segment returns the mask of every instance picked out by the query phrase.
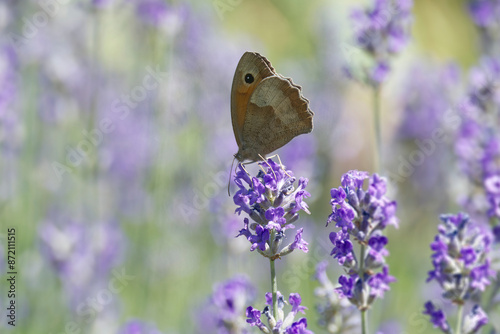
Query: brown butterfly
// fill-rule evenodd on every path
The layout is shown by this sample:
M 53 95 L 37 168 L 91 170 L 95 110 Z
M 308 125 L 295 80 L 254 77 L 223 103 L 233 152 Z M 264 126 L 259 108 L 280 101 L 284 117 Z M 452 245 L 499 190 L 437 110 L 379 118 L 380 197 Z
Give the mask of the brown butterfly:
M 276 72 L 269 61 L 263 56 L 255 52 L 245 52 L 238 63 L 233 80 L 231 95 L 231 113 L 233 129 L 238 146 L 238 151 L 234 157 L 240 162 L 247 161 L 254 162 L 260 160 L 268 154 L 283 146 L 300 134 L 310 133 L 313 129 L 313 113 L 308 107 L 309 100 L 301 95 L 301 87 L 294 84 L 290 78 L 286 78 Z

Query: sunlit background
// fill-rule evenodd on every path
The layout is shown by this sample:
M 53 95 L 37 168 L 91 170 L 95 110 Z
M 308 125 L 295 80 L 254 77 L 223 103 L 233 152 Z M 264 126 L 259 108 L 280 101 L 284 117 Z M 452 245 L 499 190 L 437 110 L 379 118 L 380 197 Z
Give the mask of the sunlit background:
M 252 251 L 246 238 L 234 238 L 243 226 L 243 216 L 234 215 L 235 205 L 226 192 L 231 162 L 238 149 L 230 120 L 230 94 L 232 79 L 238 60 L 245 51 L 256 51 L 268 57 L 277 71 L 300 85 L 315 114 L 313 133 L 299 136 L 278 151 L 282 162 L 297 175 L 308 178 L 310 216 L 303 213 L 296 225 L 304 228 L 304 237 L 309 243 L 309 253 L 295 252 L 277 263 L 278 287 L 285 295 L 298 291 L 302 296 L 310 331 L 325 333 L 319 326 L 314 290 L 319 284 L 313 279 L 315 263 L 328 258 L 332 282 L 343 271 L 329 255 L 332 247 L 325 224 L 330 211 L 330 189 L 339 186 L 341 175 L 351 169 L 376 171 L 371 89 L 346 77 L 344 69 L 360 52 L 353 43 L 350 10 L 369 1 L 222 0 L 204 1 L 120 0 L 63 0 L 29 1 L 5 0 L 0 3 L 0 211 L 1 333 L 219 333 L 203 326 L 203 316 L 216 283 L 244 274 L 257 290 L 253 300 L 244 305 L 264 306 L 264 293 L 270 289 L 268 260 Z M 498 39 L 487 40 L 486 33 L 474 23 L 465 0 L 414 1 L 411 40 L 402 53 L 394 57 L 392 70 L 381 91 L 383 175 L 400 175 L 403 164 L 418 147 L 415 140 L 428 138 L 431 130 L 443 126 L 447 139 L 390 187 L 389 197 L 397 199 L 400 229 L 388 228 L 391 273 L 397 280 L 383 299 L 376 302 L 369 314 L 370 333 L 380 329 L 386 333 L 437 333 L 422 312 L 424 302 L 440 294 L 436 287 L 425 282 L 431 266 L 429 245 L 437 232 L 440 214 L 468 210 L 462 203 L 467 194 L 467 181 L 455 152 L 456 130 L 440 124 L 441 116 L 466 97 L 470 69 L 478 65 L 482 57 L 499 51 Z M 16 327 L 7 324 L 7 228 L 16 227 Z M 259 170 L 255 164 L 246 167 L 252 174 Z M 499 328 L 499 315 L 490 319 Z M 231 182 L 231 195 L 237 189 Z

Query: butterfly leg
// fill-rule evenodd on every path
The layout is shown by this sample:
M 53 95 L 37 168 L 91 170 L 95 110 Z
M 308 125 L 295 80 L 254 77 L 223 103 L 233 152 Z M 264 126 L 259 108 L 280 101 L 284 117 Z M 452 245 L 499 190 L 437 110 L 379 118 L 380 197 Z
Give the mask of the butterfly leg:
M 247 163 L 242 163 L 240 164 L 242 169 L 246 172 L 248 176 L 252 176 L 251 175 L 246 169 L 244 166 L 250 164 L 254 162 L 245 162 Z
M 291 175 L 288 173 L 287 172 L 284 166 L 281 161 L 279 154 L 274 154 L 276 155 L 273 155 L 267 158 L 270 159 L 271 159 L 275 157 L 277 158 L 281 167 L 287 176 L 291 178 Z M 258 155 L 263 159 L 264 159 L 260 154 Z M 266 160 L 265 160 L 266 162 L 268 161 Z
M 273 174 L 275 179 L 277 179 L 277 177 L 274 171 L 271 166 L 268 162 L 266 158 L 265 158 L 260 154 L 257 155 L 262 159 L 263 163 L 264 162 L 268 165 L 271 170 Z M 261 169 L 265 174 L 266 172 L 262 166 L 260 165 L 259 165 Z

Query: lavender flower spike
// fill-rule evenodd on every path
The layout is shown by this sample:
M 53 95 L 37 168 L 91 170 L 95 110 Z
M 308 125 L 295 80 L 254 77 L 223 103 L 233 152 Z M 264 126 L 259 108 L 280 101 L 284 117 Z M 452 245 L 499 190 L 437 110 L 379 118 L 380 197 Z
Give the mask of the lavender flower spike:
M 254 287 L 246 277 L 242 276 L 236 276 L 236 277 L 215 285 L 212 294 L 207 302 L 201 308 L 196 317 L 199 332 L 230 333 L 240 333 L 245 334 L 249 333 L 244 317 L 243 317 L 246 305 L 255 299 L 256 291 Z M 253 314 L 252 318 L 256 324 L 261 312 L 257 314 Z
M 440 220 L 444 223 L 438 226 L 439 233 L 430 247 L 433 251 L 432 258 L 434 269 L 429 271 L 428 282 L 434 280 L 440 285 L 443 290 L 443 297 L 449 299 L 455 303 L 461 303 L 476 296 L 484 290 L 485 286 L 490 284 L 489 277 L 494 276 L 494 272 L 490 267 L 489 255 L 491 242 L 492 237 L 478 228 L 474 228 L 466 214 L 460 213 L 456 215 L 442 215 Z
M 327 221 L 327 226 L 331 223 L 335 223 L 335 227 L 340 229 L 340 231 L 330 233 L 330 239 L 334 247 L 331 254 L 347 271 L 347 276 L 341 275 L 338 282 L 341 286 L 335 289 L 341 297 L 345 297 L 360 310 L 364 311 L 373 303 L 376 298 L 382 298 L 385 291 L 389 290 L 389 284 L 396 280 L 388 274 L 388 267 L 385 263 L 385 257 L 389 254 L 385 247 L 389 241 L 382 233 L 386 226 L 391 225 L 397 226 L 398 220 L 395 215 L 396 203 L 385 196 L 386 190 L 386 180 L 375 174 L 370 177 L 368 173 L 354 170 L 343 175 L 341 181 L 342 186 L 331 190 L 331 198 L 332 211 Z M 353 240 L 361 245 L 361 254 L 355 255 L 353 245 Z M 370 181 L 367 188 L 363 188 L 366 179 Z
M 412 20 L 411 11 L 413 4 L 412 0 L 374 0 L 371 8 L 356 9 L 352 12 L 351 17 L 355 32 L 355 46 L 361 49 L 369 57 L 369 66 L 365 63 L 361 73 L 355 73 L 353 68 L 348 68 L 347 71 L 351 76 L 375 87 L 384 82 L 390 71 L 390 63 L 391 57 L 401 52 L 402 48 L 409 42 L 409 26 Z
M 262 333 L 285 334 L 313 334 L 313 332 L 307 329 L 307 322 L 306 318 L 302 318 L 297 321 L 293 321 L 298 313 L 305 313 L 306 307 L 300 305 L 302 300 L 300 295 L 297 293 L 291 293 L 289 296 L 289 304 L 292 308 L 290 312 L 285 316 L 284 312 L 285 300 L 279 291 L 277 292 L 278 298 L 278 307 L 277 318 L 274 318 L 271 311 L 272 305 L 272 297 L 270 292 L 266 293 L 266 303 L 267 305 L 262 312 L 250 306 L 248 307 L 246 312 L 247 318 L 247 323 L 260 329 Z M 262 314 L 267 318 L 267 325 L 262 320 Z
M 297 249 L 308 252 L 308 244 L 302 237 L 303 229 L 298 229 L 292 242 L 280 249 L 286 231 L 296 227 L 292 224 L 299 219 L 299 210 L 309 213 L 307 204 L 303 200 L 311 195 L 305 189 L 309 180 L 303 178 L 299 179 L 297 187 L 293 186 L 296 180 L 291 171 L 285 171 L 282 166 L 270 159 L 259 164 L 266 170 L 265 174 L 261 169 L 256 177 L 250 177 L 240 164 L 235 178 L 235 182 L 239 188 L 233 198 L 237 206 L 236 213 L 240 214 L 244 212 L 250 217 L 244 219 L 244 228 L 240 230 L 238 236 L 245 236 L 252 245 L 250 251 L 257 250 L 260 254 L 273 260 L 286 255 Z
M 359 333 L 359 315 L 355 312 L 355 306 L 351 304 L 346 298 L 340 298 L 339 294 L 335 292 L 335 287 L 328 277 L 326 271 L 329 262 L 325 260 L 317 264 L 316 269 L 315 279 L 319 282 L 320 286 L 315 289 L 315 296 L 318 298 L 319 302 L 316 307 L 316 309 L 319 315 L 319 325 L 325 329 L 329 333 L 336 334 L 341 333 L 350 334 Z
M 457 328 L 463 327 L 463 333 L 475 333 L 489 321 L 485 312 L 477 305 L 473 305 L 471 312 L 462 319 L 460 315 L 464 306 L 468 303 L 475 303 L 480 297 L 486 286 L 490 284 L 490 278 L 496 274 L 490 267 L 490 246 L 492 242 L 492 236 L 486 231 L 474 226 L 466 214 L 460 213 L 456 215 L 441 215 L 442 224 L 438 226 L 439 233 L 431 244 L 433 269 L 429 273 L 428 282 L 434 280 L 440 285 L 443 291 L 443 297 L 458 306 L 459 319 Z M 435 309 L 434 305 L 430 301 L 425 304 L 425 309 L 423 313 L 429 315 L 431 322 L 445 333 L 451 333 L 446 317 L 443 311 Z

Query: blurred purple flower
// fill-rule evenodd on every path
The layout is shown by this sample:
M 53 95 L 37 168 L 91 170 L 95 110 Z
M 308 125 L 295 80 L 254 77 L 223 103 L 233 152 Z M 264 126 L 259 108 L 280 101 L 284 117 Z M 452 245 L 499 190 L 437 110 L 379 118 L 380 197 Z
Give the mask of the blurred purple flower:
M 418 62 L 412 66 L 405 78 L 400 95 L 402 114 L 401 122 L 394 138 L 398 149 L 393 150 L 394 165 L 399 169 L 392 171 L 397 174 L 396 181 L 403 183 L 407 177 L 415 190 L 415 196 L 426 206 L 428 202 L 437 203 L 443 203 L 447 197 L 445 193 L 447 188 L 443 186 L 436 190 L 435 183 L 445 181 L 448 174 L 450 161 L 452 157 L 450 153 L 450 145 L 447 140 L 450 129 L 454 126 L 458 116 L 452 113 L 452 108 L 456 103 L 456 97 L 460 79 L 458 66 L 451 64 L 443 66 L 428 62 Z
M 321 285 L 315 289 L 314 293 L 318 301 L 316 309 L 319 315 L 319 325 L 330 333 L 357 333 L 359 328 L 359 313 L 355 312 L 355 306 L 349 302 L 346 298 L 341 298 L 327 275 L 326 270 L 329 262 L 325 260 L 317 264 L 315 274 L 315 278 Z
M 481 41 L 482 51 L 481 49 L 482 54 L 494 56 L 499 54 L 500 50 L 500 45 L 498 42 L 498 38 L 500 31 L 500 0 L 468 0 L 468 9 L 472 19 L 479 29 L 479 34 Z
M 208 302 L 202 306 L 199 312 L 196 316 L 196 321 L 201 332 L 226 334 L 227 333 L 248 333 L 246 327 L 244 318 L 246 306 L 255 299 L 256 292 L 254 287 L 246 277 L 242 276 L 236 276 L 236 277 L 215 285 L 211 296 Z M 256 313 L 254 316 L 258 316 Z
M 135 320 L 129 320 L 125 325 L 121 327 L 117 334 L 161 334 L 163 333 L 159 330 L 153 325 L 145 322 L 141 320 L 133 319 Z
M 2 155 L 11 152 L 16 149 L 19 145 L 17 142 L 16 133 L 18 132 L 20 124 L 20 114 L 16 110 L 16 103 L 19 90 L 19 84 L 20 78 L 18 73 L 19 69 L 19 61 L 12 47 L 0 45 L 0 85 L 2 88 L 0 91 L 0 147 L 2 150 Z
M 479 329 L 488 323 L 488 318 L 487 314 L 483 311 L 479 305 L 474 305 L 470 312 L 465 316 L 464 320 L 464 324 L 463 333 L 475 333 L 479 331 Z
M 367 68 L 363 69 L 366 73 L 359 79 L 374 86 L 377 86 L 384 82 L 390 70 L 390 59 L 393 55 L 398 54 L 409 41 L 409 24 L 412 22 L 411 11 L 413 4 L 412 0 L 374 0 L 371 7 L 363 9 L 356 9 L 352 11 L 351 18 L 355 33 L 355 38 L 356 46 L 365 52 L 370 57 L 372 62 L 371 69 Z M 348 69 L 351 74 L 355 73 L 353 69 Z
M 469 0 L 469 11 L 475 23 L 479 26 L 484 28 L 493 25 L 500 26 L 500 0 Z
M 175 35 L 181 30 L 187 19 L 189 14 L 188 8 L 182 5 L 178 6 L 173 6 L 162 0 L 139 0 L 134 1 L 136 13 L 139 20 L 148 25 L 158 28 L 168 35 Z
M 479 66 L 471 70 L 470 74 L 468 92 L 460 107 L 462 121 L 456 135 L 455 150 L 460 168 L 468 178 L 468 193 L 460 201 L 478 222 L 485 222 L 484 217 L 498 217 L 498 196 L 493 188 L 495 177 L 500 174 L 500 131 L 500 92 L 498 88 L 500 73 L 500 61 L 495 58 L 483 58 Z
M 439 309 L 436 309 L 434 305 L 430 301 L 425 304 L 425 309 L 423 313 L 430 316 L 430 320 L 432 324 L 433 324 L 435 328 L 438 328 L 445 333 L 450 333 L 450 327 L 446 319 L 446 317 L 443 311 Z
M 71 305 L 75 306 L 95 290 L 105 285 L 112 269 L 122 262 L 125 239 L 119 225 L 115 222 L 105 222 L 94 224 L 86 224 L 74 221 L 70 221 L 62 225 L 49 221 L 42 224 L 39 229 L 39 237 L 41 242 L 42 252 L 53 267 L 58 275 L 70 300 Z
M 399 127 L 397 135 L 398 139 L 406 139 L 411 140 L 432 138 L 434 131 L 440 128 L 445 128 L 445 114 L 451 107 L 455 105 L 455 88 L 459 81 L 459 69 L 456 64 L 448 64 L 444 66 L 440 66 L 430 63 L 418 62 L 410 70 L 401 93 L 403 114 L 401 123 Z

